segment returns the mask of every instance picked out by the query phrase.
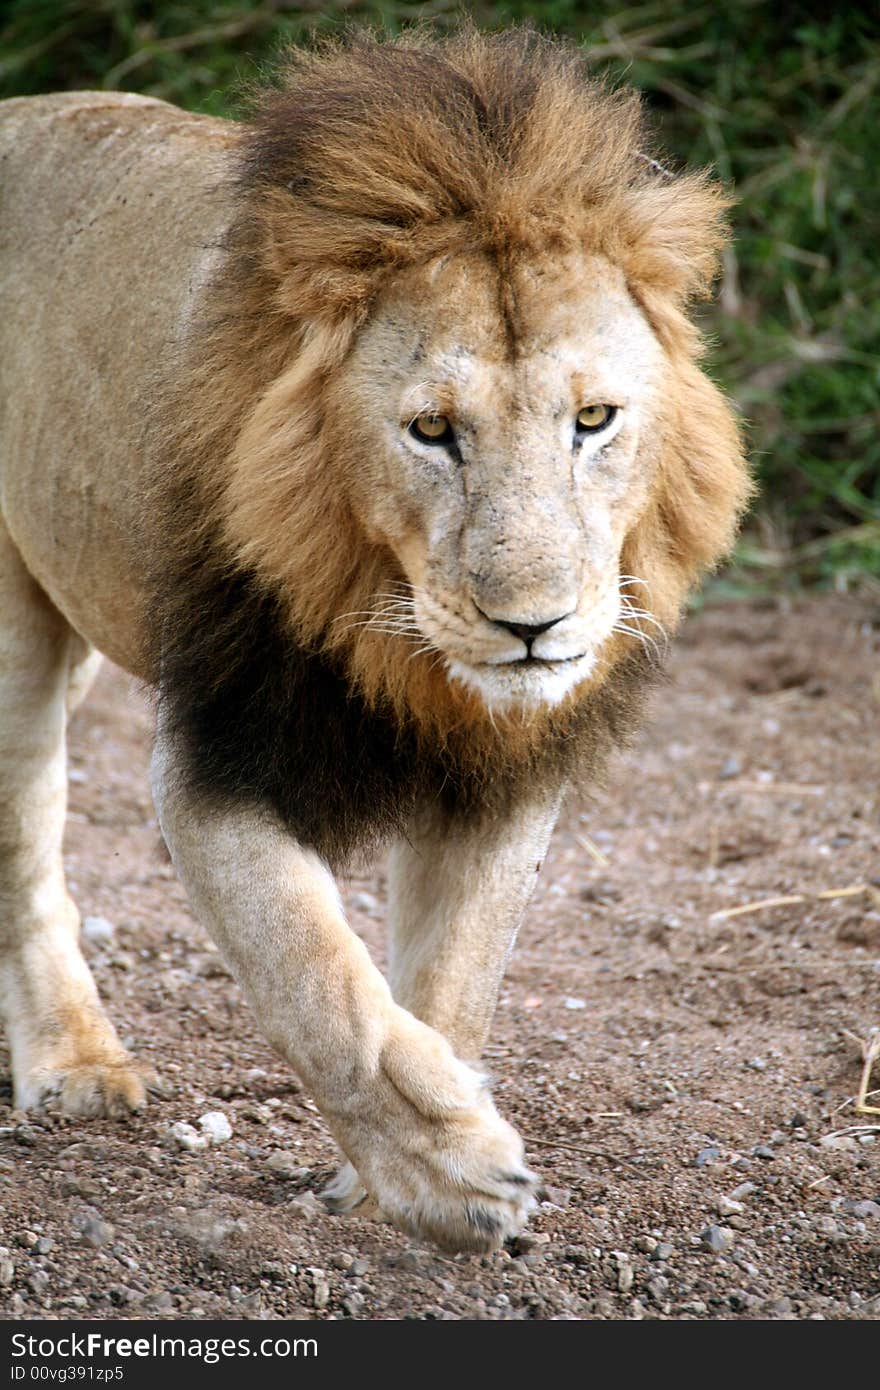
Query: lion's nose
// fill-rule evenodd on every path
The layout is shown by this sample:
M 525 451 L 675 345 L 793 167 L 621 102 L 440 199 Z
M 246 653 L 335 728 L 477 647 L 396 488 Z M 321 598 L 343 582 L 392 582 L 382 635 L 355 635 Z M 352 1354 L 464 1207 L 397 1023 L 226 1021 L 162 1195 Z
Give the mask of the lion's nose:
M 478 608 L 483 616 L 496 625 L 503 628 L 522 640 L 528 649 L 536 638 L 562 621 L 569 614 L 563 614 L 544 622 L 536 623 L 529 623 L 509 620 L 493 616 Z

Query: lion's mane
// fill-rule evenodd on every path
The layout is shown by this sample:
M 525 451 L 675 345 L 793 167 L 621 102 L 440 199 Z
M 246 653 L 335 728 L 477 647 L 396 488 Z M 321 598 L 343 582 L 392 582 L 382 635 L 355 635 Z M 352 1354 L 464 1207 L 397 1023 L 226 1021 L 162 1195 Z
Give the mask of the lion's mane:
M 587 78 L 579 51 L 524 29 L 486 37 L 469 28 L 443 42 L 418 34 L 391 43 L 362 33 L 287 56 L 275 87 L 263 95 L 243 132 L 231 187 L 235 213 L 217 272 L 161 413 L 155 495 L 148 509 L 162 535 L 151 599 L 152 668 L 193 780 L 207 796 L 246 798 L 269 805 L 298 836 L 334 860 L 402 825 L 420 798 L 436 797 L 452 811 L 486 809 L 582 770 L 592 773 L 635 720 L 650 663 L 624 639 L 614 638 L 598 680 L 561 707 L 529 718 L 489 718 L 479 699 L 387 637 L 333 623 L 342 613 L 368 609 L 376 593 L 403 579 L 391 553 L 367 541 L 349 504 L 344 472 L 352 451 L 335 438 L 330 398 L 344 381 L 346 356 L 383 285 L 401 268 L 461 250 L 482 249 L 501 270 L 531 255 L 582 248 L 618 264 L 664 348 L 668 364 L 666 443 L 650 502 L 624 546 L 624 568 L 650 582 L 653 612 L 671 628 L 694 579 L 726 551 L 750 489 L 738 432 L 727 402 L 699 368 L 700 339 L 686 312 L 691 299 L 707 293 L 724 237 L 725 194 L 703 174 L 667 175 L 650 157 L 638 97 Z

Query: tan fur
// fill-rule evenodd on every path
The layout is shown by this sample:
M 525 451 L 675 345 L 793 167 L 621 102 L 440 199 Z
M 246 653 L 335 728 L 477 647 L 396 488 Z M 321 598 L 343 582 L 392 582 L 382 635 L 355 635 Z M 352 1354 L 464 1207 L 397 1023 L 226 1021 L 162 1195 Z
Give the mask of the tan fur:
M 157 808 L 177 869 L 274 1045 L 304 1077 L 348 1160 L 330 1200 L 347 1210 L 367 1191 L 402 1227 L 454 1249 L 489 1249 L 521 1227 L 533 1200 L 520 1140 L 496 1112 L 475 1063 L 485 1041 L 501 973 L 552 827 L 568 762 L 550 750 L 583 744 L 591 766 L 615 732 L 616 683 L 650 622 L 673 628 L 690 585 L 726 550 L 750 488 L 734 421 L 724 398 L 702 372 L 687 303 L 707 290 L 723 235 L 724 195 L 702 174 L 665 178 L 650 165 L 636 97 L 587 82 L 573 50 L 520 32 L 486 39 L 469 30 L 442 44 L 417 35 L 391 44 L 360 37 L 291 57 L 249 127 L 192 117 L 154 100 L 101 93 L 9 102 L 0 107 L 0 397 L 0 1006 L 10 1041 L 17 1104 L 112 1112 L 143 1103 L 143 1075 L 115 1038 L 76 942 L 77 915 L 63 882 L 64 726 L 103 652 L 166 690 L 152 773 Z M 386 720 L 414 759 L 480 775 L 492 816 L 445 810 L 417 779 L 391 865 L 392 992 L 346 925 L 327 865 L 269 798 L 203 794 L 187 768 L 174 670 L 202 630 L 214 635 L 214 665 L 196 662 L 196 696 L 227 695 L 226 654 L 240 663 L 265 636 L 217 609 L 212 597 L 245 578 L 282 656 L 345 674 L 344 701 Z M 424 409 L 454 418 L 459 457 L 414 444 L 408 423 Z M 604 401 L 618 410 L 607 440 L 572 442 L 577 410 Z M 509 624 L 549 621 L 528 663 Z M 647 587 L 629 625 L 624 575 Z M 300 735 L 304 750 L 325 736 L 319 721 Z

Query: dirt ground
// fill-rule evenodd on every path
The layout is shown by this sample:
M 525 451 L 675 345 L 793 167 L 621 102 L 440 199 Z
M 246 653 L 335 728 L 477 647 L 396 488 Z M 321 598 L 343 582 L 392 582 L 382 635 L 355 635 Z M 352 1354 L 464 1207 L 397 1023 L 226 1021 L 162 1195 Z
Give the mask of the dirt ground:
M 866 599 L 819 598 L 711 608 L 689 620 L 655 701 L 653 720 L 599 795 L 570 804 L 559 826 L 503 989 L 488 1059 L 499 1107 L 521 1130 L 544 1193 L 527 1235 L 494 1257 L 445 1257 L 375 1222 L 327 1215 L 314 1196 L 331 1175 L 334 1149 L 310 1100 L 266 1044 L 202 929 L 193 921 L 160 842 L 145 779 L 151 716 L 122 674 L 108 668 L 72 728 L 68 868 L 73 892 L 90 923 L 86 950 L 121 1036 L 162 1074 L 167 1094 L 130 1123 L 61 1121 L 12 1112 L 7 1052 L 0 1050 L 0 1316 L 10 1317 L 443 1318 L 876 1318 L 880 1313 L 880 1116 L 859 1122 L 851 1104 L 861 1070 L 858 1044 L 880 1021 L 880 608 Z M 353 923 L 381 960 L 384 879 L 381 871 L 345 885 Z M 232 1137 L 198 1153 L 182 1150 L 170 1127 L 213 1110 L 229 1118 Z M 791 900 L 725 918 L 724 911 L 769 897 Z

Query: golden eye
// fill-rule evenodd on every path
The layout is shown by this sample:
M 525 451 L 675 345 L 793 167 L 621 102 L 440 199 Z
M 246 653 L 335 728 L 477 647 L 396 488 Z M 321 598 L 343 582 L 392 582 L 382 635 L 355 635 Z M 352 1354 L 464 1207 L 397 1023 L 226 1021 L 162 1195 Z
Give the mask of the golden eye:
M 576 428 L 579 433 L 591 433 L 596 432 L 608 426 L 617 414 L 617 407 L 601 404 L 595 404 L 582 408 L 576 415 Z
M 426 443 L 437 445 L 450 443 L 455 436 L 448 418 L 441 414 L 427 412 L 415 417 L 410 426 L 410 431 L 414 437 Z

